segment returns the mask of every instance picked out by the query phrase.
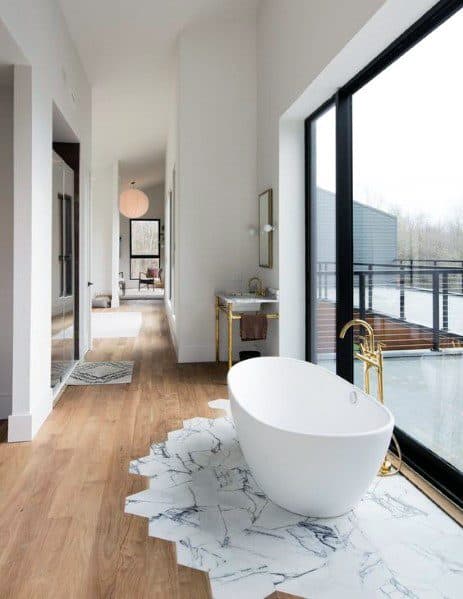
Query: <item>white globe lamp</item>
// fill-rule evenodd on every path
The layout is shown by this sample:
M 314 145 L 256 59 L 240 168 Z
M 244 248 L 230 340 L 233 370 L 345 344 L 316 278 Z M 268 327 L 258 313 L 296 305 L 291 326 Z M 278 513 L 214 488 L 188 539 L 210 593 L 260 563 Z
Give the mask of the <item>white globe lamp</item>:
M 135 188 L 135 181 L 132 181 L 130 189 L 129 189 L 121 193 L 119 200 L 119 207 L 120 213 L 127 217 L 127 218 L 134 219 L 141 217 L 147 212 L 149 205 L 149 200 L 146 194 L 140 190 Z

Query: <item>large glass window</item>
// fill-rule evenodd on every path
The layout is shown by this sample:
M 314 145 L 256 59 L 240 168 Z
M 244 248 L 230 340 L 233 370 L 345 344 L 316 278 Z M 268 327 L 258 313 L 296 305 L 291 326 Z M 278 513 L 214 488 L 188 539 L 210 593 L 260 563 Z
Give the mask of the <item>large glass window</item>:
M 463 11 L 460 11 L 353 95 L 354 297 L 355 311 L 372 323 L 384 345 L 386 398 L 395 415 L 397 426 L 457 467 L 463 469 L 463 224 L 462 114 L 463 77 L 459 76 L 463 51 Z M 361 382 L 362 376 L 360 364 L 355 362 L 355 380 Z
M 147 275 L 149 269 L 159 270 L 160 264 L 160 219 L 132 219 L 130 222 L 130 279 L 138 279 L 143 275 Z
M 353 316 L 369 321 L 384 352 L 384 399 L 395 415 L 397 435 L 406 461 L 461 506 L 463 502 L 463 305 L 463 171 L 461 165 L 463 130 L 463 79 L 460 75 L 463 52 L 463 11 L 459 2 L 440 2 L 306 120 L 308 294 L 307 299 L 307 358 L 335 371 L 362 387 L 363 365 L 353 356 L 362 341 L 363 331 L 355 330 L 342 341 L 336 339 L 336 333 Z

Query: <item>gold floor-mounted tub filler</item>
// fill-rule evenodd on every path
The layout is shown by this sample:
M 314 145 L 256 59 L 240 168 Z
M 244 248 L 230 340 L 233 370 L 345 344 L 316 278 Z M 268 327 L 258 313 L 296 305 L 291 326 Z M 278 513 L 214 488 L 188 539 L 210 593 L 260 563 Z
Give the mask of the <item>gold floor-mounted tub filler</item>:
M 340 333 L 340 338 L 344 339 L 345 335 L 350 328 L 356 325 L 363 327 L 366 331 L 366 336 L 360 338 L 359 346 L 360 350 L 355 352 L 355 357 L 363 363 L 364 369 L 364 391 L 369 395 L 371 390 L 370 379 L 370 371 L 373 367 L 377 374 L 377 399 L 382 405 L 384 402 L 384 392 L 383 373 L 384 369 L 382 348 L 385 346 L 380 342 L 376 343 L 374 331 L 371 325 L 363 319 L 352 319 L 344 325 Z M 401 450 L 396 437 L 393 433 L 392 438 L 397 451 L 398 461 L 397 466 L 394 466 L 390 460 L 386 456 L 380 468 L 379 473 L 380 476 L 390 476 L 399 472 L 402 460 Z

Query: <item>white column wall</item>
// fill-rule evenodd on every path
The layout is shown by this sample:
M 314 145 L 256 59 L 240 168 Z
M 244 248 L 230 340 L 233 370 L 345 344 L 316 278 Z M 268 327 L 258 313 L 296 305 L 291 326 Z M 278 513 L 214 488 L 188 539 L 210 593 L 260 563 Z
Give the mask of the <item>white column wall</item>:
M 179 40 L 178 144 L 176 221 L 178 237 L 176 259 L 178 282 L 175 291 L 175 307 L 179 362 L 213 361 L 215 357 L 214 295 L 217 290 L 242 288 L 250 275 L 255 273 L 257 262 L 257 240 L 249 236 L 248 227 L 257 220 L 256 173 L 256 44 L 255 20 L 249 17 L 242 20 L 215 20 L 186 30 Z
M 53 100 L 81 142 L 81 214 L 85 214 L 88 197 L 88 187 L 85 183 L 90 171 L 91 157 L 91 94 L 89 85 L 58 5 L 54 0 L 16 1 L 0 0 L 0 13 L 4 26 L 24 57 L 23 65 L 16 69 L 15 85 L 14 214 L 14 283 L 13 398 L 8 433 L 10 441 L 23 441 L 32 439 L 52 408 L 50 384 L 51 314 L 51 243 L 52 157 L 52 108 Z M 82 281 L 87 281 L 86 250 L 83 246 L 80 277 Z M 81 302 L 82 309 L 81 322 L 88 320 L 88 309 L 85 302 Z M 80 227 L 84 235 L 85 220 Z M 81 343 L 87 346 L 88 340 L 83 338 Z
M 12 359 L 13 325 L 13 240 L 14 217 L 13 213 L 14 199 L 14 164 L 13 141 L 13 77 L 11 81 L 0 87 L 0 129 L 1 133 L 0 142 L 0 269 L 1 275 L 0 302 L 0 419 L 6 419 L 11 414 L 12 400 Z

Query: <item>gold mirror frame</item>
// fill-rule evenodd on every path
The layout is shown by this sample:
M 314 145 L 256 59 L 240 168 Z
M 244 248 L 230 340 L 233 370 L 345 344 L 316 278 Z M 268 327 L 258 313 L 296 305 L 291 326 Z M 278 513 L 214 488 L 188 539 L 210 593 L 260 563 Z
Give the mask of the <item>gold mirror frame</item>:
M 266 232 L 262 229 L 265 225 L 269 225 L 273 226 L 273 193 L 272 189 L 268 189 L 258 195 L 259 227 L 258 231 L 259 239 L 259 266 L 265 268 L 273 268 L 273 230 Z

